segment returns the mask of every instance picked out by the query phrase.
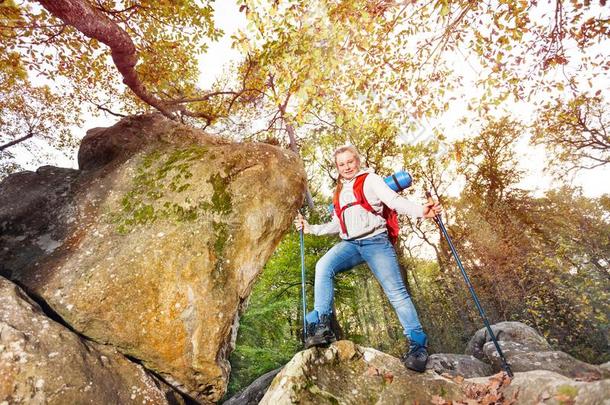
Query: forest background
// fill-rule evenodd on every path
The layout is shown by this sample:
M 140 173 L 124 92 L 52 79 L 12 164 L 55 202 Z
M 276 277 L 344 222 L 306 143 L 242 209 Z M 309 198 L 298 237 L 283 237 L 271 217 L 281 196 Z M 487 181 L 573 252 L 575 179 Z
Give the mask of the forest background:
M 306 211 L 312 224 L 329 220 L 330 191 L 337 177 L 331 158 L 332 149 L 349 142 L 362 152 L 364 164 L 384 175 L 405 167 L 416 181 L 403 195 L 422 202 L 424 189 L 432 190 L 445 206 L 445 220 L 491 321 L 516 320 L 532 325 L 556 347 L 586 361 L 598 363 L 610 360 L 609 339 L 610 239 L 610 145 L 607 90 L 610 86 L 610 8 L 605 1 L 468 1 L 462 0 L 400 1 L 387 0 L 243 1 L 232 3 L 206 1 L 60 0 L 39 2 L 3 0 L 0 9 L 0 175 L 53 162 L 59 152 L 72 157 L 86 122 L 110 124 L 122 116 L 152 111 L 237 141 L 264 141 L 299 152 L 305 162 L 314 208 Z M 284 364 L 301 346 L 299 237 L 293 230 L 284 239 L 258 279 L 240 324 L 229 395 L 267 371 Z M 403 218 L 399 254 L 405 277 L 434 352 L 462 352 L 466 341 L 482 324 L 445 244 L 431 221 L 419 222 Z M 336 313 L 345 338 L 397 355 L 405 349 L 398 320 L 368 269 L 360 267 L 337 278 Z M 229 37 L 235 59 L 213 82 L 204 56 L 209 45 Z M 333 237 L 305 237 L 308 299 L 311 304 L 314 262 L 338 240 Z M 231 34 L 221 32 L 216 16 L 222 7 L 233 7 L 244 24 Z

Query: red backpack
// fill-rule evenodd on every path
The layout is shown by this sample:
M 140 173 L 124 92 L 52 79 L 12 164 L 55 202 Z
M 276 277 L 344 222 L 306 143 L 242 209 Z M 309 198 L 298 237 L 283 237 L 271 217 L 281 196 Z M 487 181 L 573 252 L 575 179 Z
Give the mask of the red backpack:
M 353 186 L 353 190 L 356 201 L 348 204 L 343 207 L 340 207 L 339 202 L 339 196 L 335 195 L 333 199 L 333 204 L 335 212 L 339 220 L 342 232 L 347 235 L 347 230 L 342 215 L 344 210 L 355 205 L 360 205 L 368 211 L 381 216 L 385 219 L 388 233 L 389 240 L 395 245 L 398 239 L 399 232 L 400 226 L 399 228 L 398 216 L 396 211 L 383 204 L 383 209 L 381 214 L 377 213 L 371 206 L 365 198 L 363 190 L 364 181 L 368 175 L 368 172 L 357 177 Z

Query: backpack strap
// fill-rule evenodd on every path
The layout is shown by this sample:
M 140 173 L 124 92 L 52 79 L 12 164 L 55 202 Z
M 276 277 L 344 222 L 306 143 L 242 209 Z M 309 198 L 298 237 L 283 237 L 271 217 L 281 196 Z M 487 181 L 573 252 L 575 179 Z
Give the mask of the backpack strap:
M 376 213 L 372 206 L 368 202 L 364 194 L 363 188 L 365 180 L 369 173 L 365 173 L 365 174 L 358 177 L 355 182 L 353 188 L 354 194 L 356 198 L 356 202 L 361 205 L 367 210 L 371 212 Z
M 342 232 L 347 235 L 347 229 L 343 219 L 343 213 L 346 209 L 355 205 L 362 205 L 366 209 L 371 212 L 377 214 L 372 207 L 365 198 L 363 190 L 364 182 L 369 173 L 364 173 L 356 178 L 354 183 L 353 190 L 356 201 L 349 203 L 342 207 L 340 205 L 339 200 L 339 196 L 335 195 L 333 198 L 333 204 L 335 213 L 339 221 Z
M 353 188 L 353 190 L 356 201 L 348 204 L 340 208 L 338 196 L 333 196 L 333 203 L 334 209 L 339 221 L 342 232 L 347 235 L 347 230 L 343 218 L 343 213 L 345 209 L 355 205 L 360 205 L 370 212 L 383 217 L 386 221 L 386 226 L 389 239 L 394 246 L 397 242 L 400 229 L 397 212 L 384 204 L 381 214 L 374 210 L 367 200 L 364 194 L 363 186 L 368 173 L 366 173 L 356 178 Z

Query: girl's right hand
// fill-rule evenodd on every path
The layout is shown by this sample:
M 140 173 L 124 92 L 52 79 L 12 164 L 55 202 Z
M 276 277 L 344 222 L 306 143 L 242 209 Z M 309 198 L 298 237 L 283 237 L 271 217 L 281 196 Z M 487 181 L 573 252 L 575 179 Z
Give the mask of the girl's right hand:
M 438 215 L 443 212 L 443 208 L 442 207 L 438 201 L 434 201 L 430 199 L 424 206 L 424 218 L 434 218 Z
M 294 221 L 294 225 L 298 231 L 302 231 L 306 234 L 310 233 L 310 227 L 308 223 L 301 214 L 302 213 L 298 213 L 297 216 Z

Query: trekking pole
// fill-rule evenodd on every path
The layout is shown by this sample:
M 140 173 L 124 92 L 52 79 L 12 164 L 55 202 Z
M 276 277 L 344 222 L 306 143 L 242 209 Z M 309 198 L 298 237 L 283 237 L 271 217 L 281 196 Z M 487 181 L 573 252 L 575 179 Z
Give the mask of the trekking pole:
M 307 312 L 306 305 L 306 295 L 305 272 L 304 249 L 304 231 L 303 226 L 299 232 L 300 240 L 300 248 L 301 270 L 301 279 L 302 301 L 302 308 L 303 314 L 302 312 L 303 322 L 303 334 L 302 339 L 304 344 L 306 338 L 306 331 L 307 327 L 306 322 L 306 316 Z
M 457 264 L 468 287 L 477 308 L 487 330 L 501 359 L 502 367 L 509 377 L 513 378 L 513 373 L 505 358 L 487 318 L 472 284 L 464 268 L 455 248 L 449 235 L 444 225 L 440 214 L 438 214 L 433 218 L 441 230 L 449 246 L 453 256 Z M 428 202 L 434 202 L 430 192 L 426 190 L 426 197 L 428 198 Z

